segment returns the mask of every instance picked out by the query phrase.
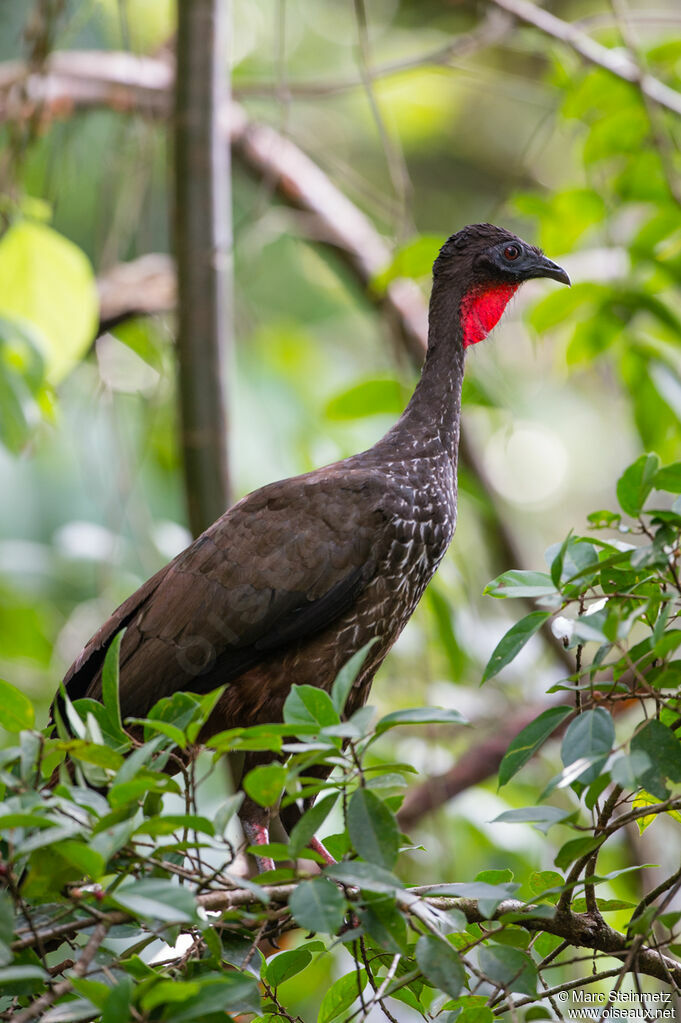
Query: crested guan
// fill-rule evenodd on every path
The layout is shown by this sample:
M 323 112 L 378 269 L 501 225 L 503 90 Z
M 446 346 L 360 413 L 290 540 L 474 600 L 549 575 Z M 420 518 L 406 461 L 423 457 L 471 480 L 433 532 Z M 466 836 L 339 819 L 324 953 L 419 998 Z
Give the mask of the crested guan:
M 157 699 L 182 689 L 200 693 L 228 683 L 203 733 L 205 737 L 227 728 L 279 721 L 292 682 L 330 689 L 337 672 L 353 653 L 375 638 L 345 707 L 348 716 L 366 701 L 373 676 L 410 617 L 450 543 L 456 523 L 457 488 L 456 469 L 465 349 L 485 339 L 519 285 L 528 278 L 547 277 L 569 284 L 567 273 L 537 249 L 497 226 L 482 224 L 467 227 L 447 239 L 435 262 L 429 312 L 428 350 L 420 381 L 399 421 L 371 449 L 323 468 L 264 486 L 240 500 L 187 548 L 131 595 L 96 633 L 68 671 L 64 680 L 70 698 L 101 697 L 101 672 L 106 650 L 117 632 L 126 627 L 120 652 L 120 699 L 123 716 L 144 716 Z M 250 844 L 269 842 L 269 814 L 246 797 L 239 816 Z M 260 761 L 257 754 L 246 754 L 244 772 Z

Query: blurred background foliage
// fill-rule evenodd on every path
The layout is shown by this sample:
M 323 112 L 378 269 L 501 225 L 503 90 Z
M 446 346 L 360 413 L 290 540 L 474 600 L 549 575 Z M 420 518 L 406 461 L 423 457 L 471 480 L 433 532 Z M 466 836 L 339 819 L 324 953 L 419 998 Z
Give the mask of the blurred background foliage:
M 233 0 L 232 89 L 254 119 L 270 124 L 298 144 L 371 219 L 390 243 L 395 258 L 373 282 L 378 293 L 394 276 L 411 276 L 425 289 L 439 243 L 466 223 L 491 219 L 519 232 L 568 268 L 574 283 L 569 292 L 538 282 L 526 286 L 493 338 L 468 356 L 463 423 L 491 487 L 462 471 L 457 537 L 433 585 L 376 681 L 371 700 L 383 711 L 419 703 L 455 707 L 474 721 L 476 730 L 421 729 L 385 740 L 379 755 L 409 761 L 425 774 L 445 772 L 471 743 L 541 694 L 565 672 L 550 646 L 536 637 L 512 666 L 479 691 L 482 668 L 510 621 L 503 603 L 481 595 L 487 581 L 509 567 L 544 568 L 544 550 L 598 507 L 612 507 L 616 478 L 641 450 L 656 450 L 664 462 L 677 459 L 681 432 L 681 194 L 678 115 L 644 97 L 640 88 L 586 62 L 555 38 L 503 15 L 489 2 L 370 0 L 365 33 L 356 6 L 346 0 Z M 63 670 L 114 606 L 188 542 L 176 433 L 172 313 L 125 321 L 97 338 L 97 276 L 144 253 L 169 252 L 169 144 L 166 124 L 135 112 L 100 109 L 45 119 L 30 115 L 0 125 L 0 674 L 47 707 Z M 237 164 L 233 172 L 236 342 L 232 369 L 230 438 L 235 498 L 266 482 L 340 458 L 373 443 L 394 420 L 414 383 L 415 371 L 349 270 L 310 238 L 305 215 L 285 208 L 267 180 L 256 180 Z M 417 827 L 426 849 L 402 856 L 404 876 L 470 879 L 478 870 L 511 867 L 520 881 L 551 864 L 551 845 L 526 826 L 487 823 L 508 807 L 528 805 L 556 767 L 557 750 L 551 745 L 499 794 L 493 780 L 463 795 Z M 28 60 L 37 69 L 52 50 L 124 50 L 163 57 L 172 43 L 174 11 L 170 0 L 5 0 L 0 7 L 0 61 Z M 607 0 L 557 0 L 551 10 L 609 48 L 627 46 L 637 67 L 681 91 L 681 13 L 673 0 L 608 4 Z M 660 819 L 633 851 L 621 843 L 603 855 L 610 870 L 634 857 L 665 865 L 674 851 Z M 498 511 L 522 551 L 522 566 L 500 561 L 495 535 Z M 637 874 L 628 874 L 612 895 L 636 897 Z M 452 45 L 471 34 L 468 52 Z

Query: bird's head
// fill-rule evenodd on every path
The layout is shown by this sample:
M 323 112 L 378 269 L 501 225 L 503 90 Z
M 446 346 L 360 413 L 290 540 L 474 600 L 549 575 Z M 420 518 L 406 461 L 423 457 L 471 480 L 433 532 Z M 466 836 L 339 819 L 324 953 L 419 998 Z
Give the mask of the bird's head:
M 534 278 L 547 277 L 569 285 L 570 281 L 566 271 L 544 255 L 540 249 L 525 242 L 507 230 L 490 224 L 469 225 L 450 237 L 440 251 L 433 268 L 434 282 L 439 287 L 453 290 L 459 298 L 459 314 L 464 348 L 483 340 L 499 320 L 509 300 L 524 281 Z

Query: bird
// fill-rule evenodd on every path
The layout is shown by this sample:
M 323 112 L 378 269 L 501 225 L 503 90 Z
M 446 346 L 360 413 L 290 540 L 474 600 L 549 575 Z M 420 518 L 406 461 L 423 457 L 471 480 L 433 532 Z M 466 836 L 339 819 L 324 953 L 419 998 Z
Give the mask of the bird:
M 418 384 L 398 421 L 368 450 L 310 472 L 266 485 L 245 496 L 118 607 L 90 640 L 66 673 L 63 684 L 71 701 L 83 697 L 101 699 L 103 659 L 115 636 L 125 629 L 120 648 L 120 701 L 123 717 L 143 717 L 159 698 L 183 690 L 201 694 L 226 685 L 201 735 L 202 740 L 224 729 L 282 721 L 283 706 L 293 682 L 329 690 L 343 663 L 373 640 L 344 707 L 347 717 L 366 702 L 375 673 L 407 623 L 452 540 L 457 518 L 457 467 L 464 361 L 467 350 L 485 340 L 522 282 L 543 276 L 570 285 L 566 271 L 535 247 L 504 228 L 484 223 L 469 225 L 448 238 L 434 261 L 426 357 Z M 239 814 L 248 845 L 268 845 L 272 814 L 245 795 Z M 242 773 L 262 762 L 263 753 L 246 752 Z M 257 858 L 260 871 L 273 868 L 266 855 Z M 330 861 L 323 845 L 314 838 L 310 845 Z

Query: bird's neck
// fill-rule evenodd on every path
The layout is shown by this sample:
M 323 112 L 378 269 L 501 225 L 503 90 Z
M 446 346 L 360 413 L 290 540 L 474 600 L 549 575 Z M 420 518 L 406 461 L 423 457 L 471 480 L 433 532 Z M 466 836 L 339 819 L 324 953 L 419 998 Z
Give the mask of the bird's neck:
M 429 329 L 427 353 L 420 380 L 402 416 L 384 439 L 397 446 L 407 455 L 410 449 L 416 457 L 427 455 L 444 457 L 456 463 L 458 449 L 461 406 L 461 393 L 464 370 L 464 336 L 462 322 L 462 295 L 451 287 L 443 287 L 436 279 L 431 295 L 429 310 Z

